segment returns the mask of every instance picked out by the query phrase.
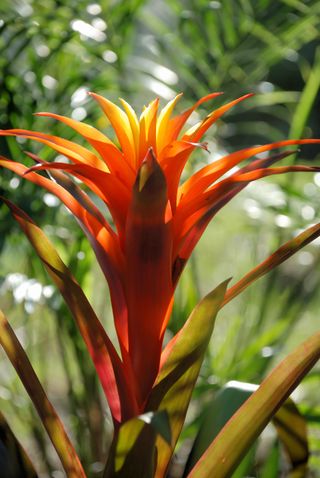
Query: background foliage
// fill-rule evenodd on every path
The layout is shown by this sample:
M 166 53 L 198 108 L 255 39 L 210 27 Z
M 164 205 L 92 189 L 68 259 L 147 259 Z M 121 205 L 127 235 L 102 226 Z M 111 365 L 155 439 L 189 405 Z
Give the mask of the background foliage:
M 201 117 L 217 105 L 248 92 L 258 93 L 255 97 L 236 107 L 207 138 L 211 157 L 218 157 L 224 152 L 255 144 L 293 137 L 320 137 L 319 107 L 320 63 L 320 3 L 316 0 L 241 0 L 237 1 L 177 0 L 78 1 L 50 0 L 46 2 L 17 0 L 0 5 L 0 123 L 2 129 L 15 127 L 41 130 L 73 139 L 73 133 L 63 125 L 31 115 L 37 111 L 50 111 L 86 121 L 108 132 L 108 124 L 86 93 L 91 90 L 115 100 L 121 95 L 138 110 L 156 95 L 164 103 L 183 90 L 180 109 L 212 91 L 225 91 L 223 98 L 200 108 Z M 72 432 L 84 464 L 91 467 L 92 476 L 98 476 L 110 437 L 110 422 L 93 370 L 66 308 L 3 206 L 0 210 L 0 299 L 44 384 Z M 171 472 L 172 477 L 179 476 L 180 464 L 195 432 L 203 408 L 227 381 L 236 380 L 259 383 L 266 372 L 283 354 L 317 328 L 320 277 L 318 272 L 319 244 L 315 243 L 299 253 L 285 265 L 259 282 L 221 312 L 214 337 L 198 385 L 177 461 Z M 215 219 L 202 240 L 177 292 L 174 312 L 170 327 L 175 332 L 202 295 L 227 276 L 238 278 L 294 234 L 319 219 L 320 175 L 259 181 L 249 187 Z M 1 170 L 0 190 L 29 213 L 54 241 L 110 329 L 112 323 L 106 288 L 95 286 L 102 282 L 89 247 L 66 210 L 51 195 Z M 7 360 L 0 354 L 0 406 L 44 476 L 63 476 L 33 409 Z M 316 369 L 297 392 L 300 408 L 308 421 L 312 454 L 311 463 L 312 476 L 319 476 L 320 412 L 317 389 L 320 372 Z M 0 154 L 20 160 L 24 150 L 39 152 L 39 145 L 10 139 L 0 142 Z M 257 476 L 274 459 L 273 444 L 269 460 L 266 445 L 238 476 Z M 302 148 L 299 159 L 319 164 L 320 155 L 315 146 Z M 190 168 L 197 168 L 210 158 L 202 152 L 194 155 Z M 50 149 L 40 149 L 43 159 L 55 159 Z

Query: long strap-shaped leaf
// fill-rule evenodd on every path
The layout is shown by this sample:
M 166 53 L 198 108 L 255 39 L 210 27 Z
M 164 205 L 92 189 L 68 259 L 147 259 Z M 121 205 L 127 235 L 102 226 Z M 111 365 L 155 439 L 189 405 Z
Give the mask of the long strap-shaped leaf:
M 124 227 L 125 219 L 130 199 L 130 195 L 129 191 L 116 176 L 110 174 L 102 171 L 97 174 L 97 170 L 91 166 L 80 164 L 69 164 L 56 162 L 52 163 L 48 162 L 43 162 L 30 168 L 28 172 L 44 170 L 49 171 L 56 170 L 60 170 L 71 174 L 78 178 L 103 200 L 109 209 L 118 227 Z
M 216 161 L 205 166 L 194 174 L 180 186 L 180 198 L 183 193 L 184 200 L 197 191 L 197 193 L 204 191 L 231 169 L 243 161 L 258 154 L 287 146 L 307 144 L 320 144 L 320 139 L 309 139 L 307 140 L 287 140 L 254 147 L 247 148 L 230 154 Z
M 225 198 L 229 196 L 231 198 L 235 195 L 231 193 L 242 183 L 246 186 L 250 183 L 269 176 L 282 174 L 286 174 L 290 172 L 319 172 L 320 168 L 300 165 L 294 166 L 285 166 L 274 168 L 262 168 L 240 174 L 235 174 L 221 181 L 182 207 L 179 207 L 175 220 L 175 230 L 180 232 L 181 237 L 186 236 L 197 224 L 203 220 L 207 213 L 212 216 L 221 209 L 221 204 L 225 205 Z
M 159 410 L 164 410 L 168 413 L 171 431 L 171 447 L 160 438 L 157 439 L 158 460 L 155 478 L 162 478 L 165 473 L 184 422 L 185 417 L 195 383 L 198 376 L 205 352 L 213 330 L 216 315 L 223 299 L 227 285 L 229 281 L 225 281 L 209 294 L 198 304 L 181 330 L 171 342 L 171 346 L 166 348 L 166 354 L 162 358 L 162 366 L 150 396 L 147 409 L 154 411 Z
M 20 129 L 12 129 L 10 130 L 0 130 L 0 136 L 16 136 L 37 141 L 50 147 L 59 153 L 67 157 L 73 162 L 83 164 L 89 164 L 102 171 L 108 171 L 106 164 L 89 150 L 71 141 L 58 137 L 39 132 Z
M 24 350 L 7 320 L 0 309 L 0 343 L 5 351 L 9 359 L 15 368 L 38 413 L 47 432 L 59 456 L 68 478 L 85 478 L 86 476 L 78 457 L 60 419 L 51 403 L 47 397 L 31 364 Z
M 222 195 L 218 202 L 206 213 L 200 218 L 185 237 L 181 237 L 181 228 L 175 230 L 175 239 L 173 245 L 173 255 L 174 259 L 173 274 L 173 282 L 176 284 L 186 263 L 199 239 L 216 213 L 238 194 L 242 190 L 250 183 L 242 183 L 237 184 L 226 193 Z M 243 173 L 247 173 L 256 169 L 267 168 L 278 161 L 296 152 L 293 149 L 285 152 L 273 155 L 265 159 L 257 159 L 243 167 L 231 176 L 234 178 Z
M 52 171 L 47 171 L 49 178 L 65 189 L 70 194 L 77 200 L 82 207 L 99 221 L 103 225 L 109 229 L 109 225 L 101 212 L 88 195 L 74 182 L 71 179 L 68 175 L 61 171 L 54 171 L 50 170 Z M 35 161 L 36 164 L 44 164 L 47 163 L 38 156 L 32 152 L 24 151 L 25 154 Z M 24 175 L 28 173 L 26 170 Z
M 259 435 L 282 404 L 320 357 L 320 331 L 299 346 L 282 361 L 269 375 L 262 383 L 258 389 L 240 408 L 237 412 L 228 422 L 189 474 L 187 478 L 226 478 L 230 476 L 250 446 Z
M 225 305 L 247 288 L 250 285 L 258 279 L 276 267 L 289 258 L 299 250 L 317 238 L 320 234 L 320 223 L 310 227 L 294 238 L 288 241 L 265 260 L 250 271 L 241 279 L 227 291 L 222 305 Z
M 41 229 L 37 227 L 29 216 L 8 200 L 3 199 L 31 243 L 48 272 L 63 296 L 78 326 L 95 366 L 110 407 L 115 423 L 131 418 L 136 412 L 136 407 L 132 391 L 124 371 L 123 365 L 114 347 L 81 288 L 67 267 L 63 262 L 53 246 Z
M 249 93 L 226 104 L 215 110 L 207 116 L 204 120 L 192 127 L 184 134 L 182 138 L 183 140 L 194 141 L 196 142 L 200 140 L 205 133 L 210 127 L 214 123 L 225 113 L 240 102 L 253 96 L 253 94 Z
M 258 389 L 258 385 L 235 381 L 230 381 L 217 393 L 209 400 L 205 410 L 201 417 L 199 430 L 187 461 L 183 476 L 186 477 L 205 451 L 227 422 L 236 412 L 245 401 Z M 291 465 L 291 474 L 294 474 L 295 478 L 304 478 L 307 467 L 309 455 L 307 428 L 306 421 L 299 411 L 293 401 L 289 398 L 274 415 L 272 421 L 277 430 L 278 436 L 285 448 Z M 238 467 L 236 473 L 240 475 Z
M 88 124 L 77 121 L 63 116 L 50 113 L 43 113 L 36 113 L 35 116 L 45 116 L 53 118 L 66 124 L 84 137 L 96 150 L 107 165 L 111 173 L 121 179 L 125 185 L 129 185 L 133 183 L 134 179 L 134 172 L 124 160 L 123 155 L 113 142 L 97 129 Z
M 31 171 L 28 175 L 28 180 L 44 188 L 59 198 L 62 202 L 72 213 L 79 223 L 87 237 L 95 253 L 101 269 L 107 280 L 109 287 L 111 300 L 115 318 L 115 323 L 122 353 L 125 354 L 127 349 L 127 313 L 123 288 L 122 289 L 121 274 L 123 266 L 123 257 L 117 236 L 105 219 L 101 218 L 97 210 L 83 193 L 73 187 L 65 179 L 57 178 L 55 171 L 54 176 L 54 181 Z M 0 166 L 7 168 L 22 177 L 27 173 L 28 168 L 22 164 L 12 161 L 0 156 Z M 37 160 L 36 156 L 32 155 L 33 159 Z

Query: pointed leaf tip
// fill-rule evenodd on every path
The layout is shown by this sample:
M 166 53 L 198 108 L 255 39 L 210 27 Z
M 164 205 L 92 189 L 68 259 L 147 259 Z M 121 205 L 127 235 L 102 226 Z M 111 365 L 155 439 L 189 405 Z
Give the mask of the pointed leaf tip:
M 144 159 L 141 164 L 137 177 L 137 188 L 139 193 L 144 193 L 153 196 L 157 196 L 160 191 L 166 191 L 166 182 L 164 174 L 157 160 L 152 147 L 150 147 Z

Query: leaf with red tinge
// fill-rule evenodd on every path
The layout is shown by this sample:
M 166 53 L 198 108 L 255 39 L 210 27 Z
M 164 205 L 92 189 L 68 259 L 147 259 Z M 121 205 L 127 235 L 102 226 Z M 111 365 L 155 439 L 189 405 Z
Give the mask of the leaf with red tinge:
M 178 189 L 181 176 L 183 170 L 190 155 L 195 148 L 200 148 L 208 152 L 207 143 L 197 143 L 185 141 L 176 141 L 171 143 L 165 147 L 158 157 L 158 160 L 166 177 L 168 192 L 168 196 L 170 200 L 172 212 L 175 213 L 176 207 Z
M 158 460 L 155 477 L 160 478 L 164 476 L 183 425 L 193 389 L 197 379 L 204 356 L 213 330 L 216 315 L 224 298 L 228 280 L 219 285 L 215 290 L 210 293 L 198 304 L 181 330 L 167 346 L 164 350 L 162 357 L 162 365 L 149 399 L 146 410 L 164 410 L 168 413 L 172 437 L 170 446 L 160 438 L 157 439 Z
M 55 162 L 41 162 L 41 164 L 37 164 L 28 169 L 25 174 L 29 174 L 30 172 L 43 170 L 50 171 L 58 170 L 72 174 L 79 179 L 85 184 L 105 202 L 109 209 L 116 223 L 124 228 L 125 219 L 130 199 L 130 192 L 117 177 L 106 172 L 100 171 L 98 176 L 96 169 L 89 165 L 77 164 L 70 164 Z
M 136 406 L 132 391 L 122 363 L 113 345 L 87 299 L 83 291 L 46 236 L 22 210 L 7 200 L 3 199 L 10 209 L 13 215 L 28 238 L 51 277 L 61 292 L 75 320 L 95 366 L 110 407 L 113 418 L 116 423 L 132 417 L 136 412 Z
M 93 247 L 98 257 L 99 255 L 95 247 L 99 245 L 102 249 L 102 242 L 108 247 L 108 253 L 110 250 L 110 257 L 119 265 L 118 261 L 122 261 L 119 257 L 119 246 L 117 243 L 117 236 L 105 219 L 102 223 L 96 219 L 96 215 L 87 214 L 88 209 L 80 206 L 81 203 L 70 193 L 56 182 L 53 181 L 36 173 L 29 172 L 26 179 L 44 188 L 61 200 L 77 219 L 85 231 Z M 10 160 L 0 155 L 0 165 L 12 171 L 21 177 L 25 177 L 29 169 L 22 164 Z M 102 262 L 101 267 L 107 278 L 109 273 L 107 269 L 111 265 L 106 256 Z M 98 240 L 98 236 L 102 238 Z
M 54 408 L 45 393 L 24 350 L 7 320 L 0 309 L 0 344 L 3 348 L 12 364 L 15 368 L 39 415 L 46 430 L 58 454 L 62 464 L 69 478 L 87 478 L 72 444 L 64 429 L 63 425 Z
M 186 262 L 207 226 L 215 214 L 244 188 L 246 187 L 248 183 L 241 182 L 241 183 L 232 185 L 232 187 L 227 192 L 223 193 L 217 202 L 208 212 L 204 214 L 190 230 L 185 237 L 181 237 L 181 227 L 179 231 L 176 224 L 175 225 L 176 232 L 173 250 L 174 263 L 173 270 L 173 282 L 176 283 L 180 276 Z M 245 166 L 232 175 L 235 179 L 240 174 L 256 170 L 257 169 L 266 168 L 278 161 L 295 153 L 293 150 L 273 155 L 265 159 L 258 159 Z
M 50 147 L 59 153 L 70 159 L 72 162 L 91 165 L 102 171 L 108 171 L 108 168 L 104 162 L 93 153 L 87 149 L 75 143 L 65 139 L 40 132 L 18 129 L 12 129 L 8 130 L 0 130 L 0 136 L 16 136 L 37 141 Z
M 320 331 L 300 345 L 281 362 L 268 376 L 259 387 L 231 418 L 214 440 L 189 474 L 187 478 L 210 478 L 214 476 L 221 478 L 228 478 L 235 469 L 249 448 L 291 393 L 320 358 Z
M 113 174 L 119 178 L 127 185 L 132 184 L 134 180 L 134 171 L 124 161 L 123 155 L 111 140 L 98 130 L 90 125 L 67 117 L 51 113 L 42 112 L 34 114 L 37 116 L 53 118 L 66 124 L 84 137 L 96 150 L 100 155 L 110 171 Z M 100 168 L 101 170 L 105 170 L 106 168 Z
M 200 193 L 194 198 L 178 206 L 174 224 L 176 234 L 180 239 L 187 235 L 190 230 L 209 213 L 211 219 L 226 203 L 225 198 L 234 197 L 233 191 L 244 184 L 245 186 L 251 182 L 273 175 L 285 174 L 289 172 L 311 172 L 315 173 L 320 171 L 320 167 L 314 167 L 299 165 L 294 166 L 286 166 L 274 168 L 264 168 L 256 169 L 239 174 L 239 172 L 210 187 L 207 191 Z
M 90 198 L 76 183 L 72 181 L 68 175 L 61 171 L 51 169 L 50 171 L 46 170 L 49 177 L 55 182 L 62 187 L 75 198 L 82 207 L 98 220 L 102 224 L 106 226 L 104 227 L 111 228 L 104 217 L 101 212 Z M 47 163 L 38 156 L 33 153 L 26 151 L 24 151 L 26 155 L 33 159 L 37 164 L 53 164 L 51 163 Z M 28 175 L 30 170 L 25 170 L 24 176 Z
M 273 150 L 274 149 L 295 145 L 312 144 L 320 144 L 320 139 L 309 139 L 307 140 L 288 140 L 271 143 L 265 145 L 247 148 L 230 154 L 204 167 L 195 173 L 180 186 L 180 192 L 185 197 L 190 194 L 199 193 L 206 190 L 211 185 L 234 167 L 241 162 L 258 154 Z
M 291 240 L 287 242 L 277 250 L 264 261 L 250 271 L 240 280 L 234 285 L 228 289 L 222 305 L 225 305 L 238 295 L 254 282 L 289 258 L 299 250 L 320 236 L 320 223 L 315 225 L 310 227 Z
M 186 477 L 191 470 L 223 427 L 245 401 L 258 389 L 258 385 L 235 381 L 230 381 L 209 400 L 204 411 L 201 415 L 201 420 L 199 429 L 195 440 L 187 461 L 183 476 Z M 305 420 L 292 400 L 289 398 L 274 415 L 272 421 L 277 430 L 278 438 L 284 446 L 287 452 L 291 467 L 291 471 L 295 473 L 295 478 L 302 478 L 306 475 L 300 473 L 306 471 L 309 455 L 307 429 Z M 249 475 L 256 457 L 251 452 L 241 464 L 241 469 L 245 464 L 247 467 L 246 471 Z M 239 473 L 239 467 L 236 472 Z
M 214 123 L 225 113 L 234 106 L 240 102 L 253 96 L 255 94 L 249 93 L 230 102 L 224 105 L 210 113 L 205 119 L 198 124 L 194 126 L 183 135 L 182 140 L 194 141 L 196 142 L 200 140 L 201 138 L 210 127 Z
M 115 317 L 115 323 L 121 347 L 122 353 L 125 353 L 127 349 L 127 343 L 123 342 L 122 338 L 126 336 L 127 317 L 125 299 L 121 277 L 123 265 L 123 255 L 119 244 L 118 237 L 105 219 L 103 223 L 98 220 L 95 214 L 88 213 L 88 208 L 81 203 L 73 194 L 74 190 L 70 192 L 59 184 L 34 172 L 28 174 L 28 180 L 43 187 L 59 198 L 72 213 L 79 222 L 87 237 L 96 255 L 99 264 L 108 282 L 113 309 Z M 10 170 L 23 177 L 29 169 L 25 166 L 0 156 L 0 165 Z

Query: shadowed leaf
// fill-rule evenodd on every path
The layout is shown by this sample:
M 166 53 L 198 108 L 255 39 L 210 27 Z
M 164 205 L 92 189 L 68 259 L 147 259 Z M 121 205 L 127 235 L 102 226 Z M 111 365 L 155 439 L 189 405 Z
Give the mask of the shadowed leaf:
M 150 412 L 134 418 L 123 424 L 115 434 L 104 473 L 104 478 L 153 478 L 156 464 L 157 451 L 155 447 L 157 435 L 160 435 L 165 441 L 170 443 L 171 437 L 167 413 L 164 411 L 159 412 Z
M 29 458 L 10 428 L 1 412 L 0 413 L 0 464 L 1 476 L 4 478 L 39 478 Z

